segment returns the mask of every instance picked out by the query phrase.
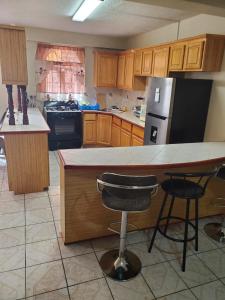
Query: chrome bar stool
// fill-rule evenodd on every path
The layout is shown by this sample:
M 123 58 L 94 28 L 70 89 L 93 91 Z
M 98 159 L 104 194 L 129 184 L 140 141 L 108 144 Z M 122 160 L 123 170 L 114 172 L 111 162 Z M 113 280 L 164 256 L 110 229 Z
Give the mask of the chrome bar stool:
M 183 250 L 182 271 L 185 272 L 186 261 L 186 257 L 187 245 L 188 241 L 195 240 L 195 250 L 198 251 L 198 221 L 199 217 L 198 215 L 199 205 L 198 200 L 204 196 L 207 185 L 210 179 L 215 175 L 217 170 L 209 172 L 183 173 L 176 173 L 168 172 L 164 174 L 170 176 L 170 178 L 162 182 L 161 187 L 165 191 L 165 195 L 160 211 L 154 232 L 151 241 L 149 248 L 149 252 L 151 252 L 155 239 L 157 232 L 158 232 L 170 240 L 183 243 Z M 184 238 L 180 239 L 173 237 L 167 234 L 167 231 L 170 220 L 175 220 L 184 222 L 185 226 L 184 233 Z M 186 201 L 186 207 L 185 218 L 183 218 L 172 215 L 173 206 L 176 198 L 185 199 Z M 192 199 L 195 204 L 195 223 L 191 222 L 189 216 L 190 206 Z M 169 209 L 167 215 L 168 216 L 163 217 L 164 212 L 167 201 L 169 196 L 171 196 Z M 188 237 L 188 229 L 190 225 L 193 228 L 195 232 L 192 237 Z M 160 226 L 161 221 L 166 221 L 163 230 Z
M 204 226 L 204 230 L 207 235 L 211 238 L 221 243 L 225 243 L 225 214 L 223 217 L 223 222 L 221 223 L 209 223 Z M 225 165 L 222 165 L 218 172 L 216 176 L 222 180 L 225 181 Z M 222 201 L 224 201 L 224 204 L 214 204 L 214 206 L 219 207 L 224 207 L 225 209 L 225 196 L 223 197 L 221 198 L 217 198 L 217 200 Z M 225 195 L 225 192 L 224 194 Z
M 102 194 L 102 202 L 105 207 L 111 210 L 122 212 L 122 216 L 120 232 L 120 244 L 119 249 L 114 249 L 105 253 L 100 260 L 100 266 L 105 274 L 115 280 L 121 281 L 125 281 L 134 277 L 141 271 L 141 263 L 138 257 L 134 254 L 126 249 L 127 222 L 128 212 L 142 212 L 148 209 L 150 205 L 151 196 L 156 193 L 158 186 L 156 176 L 152 175 L 148 176 L 137 176 L 123 175 L 111 173 L 103 173 L 97 180 L 97 188 Z

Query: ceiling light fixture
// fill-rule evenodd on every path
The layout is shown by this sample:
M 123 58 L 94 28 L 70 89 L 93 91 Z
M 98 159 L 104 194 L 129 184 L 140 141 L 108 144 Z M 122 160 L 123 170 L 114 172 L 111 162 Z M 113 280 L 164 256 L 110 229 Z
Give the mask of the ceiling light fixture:
M 104 1 L 105 0 L 84 0 L 81 5 L 75 13 L 73 17 L 72 18 L 73 21 L 77 21 L 82 22 L 98 7 L 100 3 Z

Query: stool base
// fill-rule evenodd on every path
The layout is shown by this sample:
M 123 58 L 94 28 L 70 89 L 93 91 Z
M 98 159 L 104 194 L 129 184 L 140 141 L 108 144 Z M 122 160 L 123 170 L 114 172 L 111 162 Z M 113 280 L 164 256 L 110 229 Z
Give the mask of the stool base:
M 126 281 L 136 276 L 140 273 L 142 267 L 141 262 L 137 256 L 131 252 L 125 249 L 124 258 L 123 260 L 126 262 L 126 269 L 122 267 L 117 267 L 119 268 L 115 269 L 115 263 L 117 260 L 119 256 L 119 251 L 118 249 L 114 249 L 112 250 L 107 252 L 101 257 L 100 261 L 100 265 L 104 274 L 114 280 L 121 281 Z
M 204 230 L 207 235 L 208 236 L 214 240 L 221 243 L 225 243 L 225 236 L 222 230 L 223 228 L 221 223 L 209 223 L 204 226 Z

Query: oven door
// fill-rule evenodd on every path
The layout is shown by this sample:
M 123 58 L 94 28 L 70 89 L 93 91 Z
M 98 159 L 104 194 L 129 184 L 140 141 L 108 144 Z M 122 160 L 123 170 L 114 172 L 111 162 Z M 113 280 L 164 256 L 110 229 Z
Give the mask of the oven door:
M 145 127 L 144 144 L 147 145 L 164 144 L 168 143 L 169 121 L 169 119 L 164 117 L 160 117 L 158 116 L 156 117 L 150 114 L 147 114 L 146 119 Z
M 49 138 L 52 140 L 64 140 L 77 139 L 82 140 L 83 131 L 82 128 L 82 116 L 81 112 L 51 112 L 53 113 L 48 113 L 48 123 L 51 129 L 51 134 L 50 132 Z

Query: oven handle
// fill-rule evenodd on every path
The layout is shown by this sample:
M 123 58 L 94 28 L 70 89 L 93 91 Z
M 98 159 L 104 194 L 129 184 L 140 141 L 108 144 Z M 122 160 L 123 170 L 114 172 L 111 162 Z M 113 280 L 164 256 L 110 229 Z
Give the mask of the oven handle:
M 167 119 L 167 117 L 158 115 L 150 112 L 146 114 L 149 116 L 151 116 L 158 119 L 165 120 Z

